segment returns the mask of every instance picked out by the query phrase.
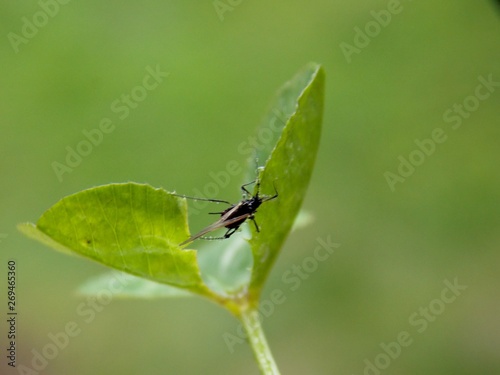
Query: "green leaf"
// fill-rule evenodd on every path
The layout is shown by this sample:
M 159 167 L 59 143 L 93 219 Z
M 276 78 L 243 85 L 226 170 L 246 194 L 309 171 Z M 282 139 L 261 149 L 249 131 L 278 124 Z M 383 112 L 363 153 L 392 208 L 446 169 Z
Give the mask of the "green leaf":
M 271 121 L 280 113 L 286 114 L 291 112 L 285 126 L 260 175 L 261 185 L 261 194 L 274 194 L 274 184 L 279 192 L 279 198 L 265 203 L 260 207 L 256 218 L 261 230 L 257 232 L 251 225 L 252 236 L 250 243 L 254 259 L 250 285 L 251 301 L 257 301 L 264 283 L 295 220 L 305 195 L 313 169 L 320 139 L 324 97 L 324 72 L 320 65 L 310 64 L 289 81 L 279 93 L 270 115 L 266 117 L 267 121 Z M 263 127 L 274 128 L 272 123 L 263 123 Z M 268 151 L 265 147 L 260 154 L 265 156 Z
M 184 297 L 193 296 L 193 294 L 183 289 L 155 282 L 129 274 L 117 271 L 112 271 L 87 280 L 78 290 L 79 294 L 90 296 L 97 296 L 104 290 L 110 291 L 114 298 L 131 298 L 152 299 L 170 297 Z
M 174 196 L 161 189 L 155 189 L 148 185 L 132 183 L 106 185 L 89 189 L 64 198 L 44 213 L 36 224 L 20 224 L 19 229 L 30 237 L 65 253 L 75 253 L 121 271 L 204 295 L 213 294 L 202 281 L 196 258 L 196 252 L 192 250 L 183 250 L 177 245 L 189 237 L 186 214 L 186 204 L 184 200 Z
M 277 164 L 283 163 L 283 169 L 280 165 L 277 172 L 267 173 L 269 166 L 265 166 L 263 176 L 275 176 L 279 195 L 278 199 L 264 204 L 260 207 L 256 217 L 263 231 L 274 232 L 273 225 L 281 231 L 273 233 L 277 237 L 276 242 L 283 241 L 290 231 L 290 222 L 294 223 L 293 229 L 299 229 L 309 224 L 313 219 L 311 214 L 299 212 L 296 217 L 296 212 L 301 202 L 307 186 L 317 150 L 321 126 L 324 77 L 323 71 L 318 65 L 310 64 L 279 90 L 257 133 L 266 135 L 258 145 L 257 152 L 258 161 L 267 161 L 279 140 L 281 151 L 276 151 L 276 155 L 288 155 L 288 159 L 281 156 Z M 198 259 L 203 279 L 210 288 L 222 294 L 234 294 L 248 287 L 251 279 L 254 259 L 264 260 L 265 254 L 258 255 L 258 250 L 250 250 L 245 240 L 252 237 L 249 228 L 253 229 L 252 223 L 242 226 L 241 232 L 229 239 L 221 242 L 195 243 L 195 247 L 199 247 Z M 265 224 L 266 206 L 286 198 L 290 193 L 295 196 L 289 208 L 284 207 L 283 212 L 276 215 L 285 215 L 287 220 L 277 223 Z M 307 142 L 308 149 L 298 153 L 290 143 L 301 132 L 312 132 L 303 137 Z M 294 179 L 288 179 L 293 175 L 282 177 L 280 173 L 289 174 L 292 168 L 286 167 L 286 163 L 290 163 L 290 158 L 302 159 L 303 166 L 297 163 Z M 255 157 L 250 157 L 248 165 L 247 174 L 243 183 L 255 179 Z M 266 177 L 262 177 L 262 193 L 274 194 L 274 186 L 267 186 Z M 270 267 L 280 249 L 276 247 L 274 256 L 266 267 Z M 311 153 L 305 157 L 310 159 L 304 162 L 303 154 Z M 294 187 L 297 182 L 297 191 Z M 301 172 L 302 167 L 306 172 Z

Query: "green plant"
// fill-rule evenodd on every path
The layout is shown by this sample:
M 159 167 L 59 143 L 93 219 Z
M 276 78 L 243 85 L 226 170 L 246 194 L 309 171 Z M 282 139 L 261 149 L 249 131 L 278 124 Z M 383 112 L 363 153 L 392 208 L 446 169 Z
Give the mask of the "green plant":
M 118 270 L 137 276 L 121 291 L 122 295 L 156 297 L 187 295 L 200 295 L 224 307 L 240 320 L 246 331 L 256 359 L 263 374 L 279 374 L 265 338 L 258 313 L 259 299 L 265 282 L 284 242 L 291 230 L 306 192 L 316 157 L 320 137 L 324 95 L 324 72 L 320 65 L 309 64 L 279 91 L 261 129 L 271 129 L 274 137 L 270 142 L 263 142 L 257 150 L 259 160 L 265 161 L 265 167 L 258 169 L 262 192 L 273 192 L 273 182 L 278 186 L 279 197 L 262 205 L 255 216 L 261 229 L 258 233 L 252 225 L 247 226 L 251 256 L 241 235 L 226 241 L 213 242 L 198 251 L 179 247 L 179 244 L 189 237 L 186 200 L 163 190 L 136 183 L 111 184 L 88 189 L 64 198 L 44 213 L 35 225 L 30 223 L 20 224 L 17 228 L 26 235 L 62 252 L 81 255 Z M 108 274 L 86 284 L 83 289 L 85 293 L 97 293 L 114 275 Z M 220 261 L 220 253 L 229 251 L 236 255 L 236 262 L 230 267 Z M 249 174 L 254 173 L 254 160 L 250 160 L 248 168 Z M 200 245 L 201 240 L 186 246 Z M 217 252 L 209 250 L 216 247 Z

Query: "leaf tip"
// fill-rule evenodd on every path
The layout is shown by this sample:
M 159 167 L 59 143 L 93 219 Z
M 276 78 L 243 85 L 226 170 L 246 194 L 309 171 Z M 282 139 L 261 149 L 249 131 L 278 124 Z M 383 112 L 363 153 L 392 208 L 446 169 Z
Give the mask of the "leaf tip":
M 29 237 L 31 237 L 34 231 L 37 230 L 36 225 L 30 222 L 25 222 L 23 223 L 18 223 L 16 226 L 17 230 L 25 235 Z

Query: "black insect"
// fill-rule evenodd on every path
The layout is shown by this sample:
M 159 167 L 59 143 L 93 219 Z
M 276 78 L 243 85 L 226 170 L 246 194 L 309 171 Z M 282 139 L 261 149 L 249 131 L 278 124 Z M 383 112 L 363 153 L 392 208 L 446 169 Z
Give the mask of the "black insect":
M 210 212 L 210 214 L 220 214 L 221 216 L 216 222 L 208 226 L 196 234 L 179 244 L 179 246 L 185 245 L 197 239 L 215 240 L 222 239 L 226 239 L 232 236 L 247 219 L 252 220 L 258 233 L 260 230 L 254 216 L 257 210 L 262 203 L 274 199 L 278 197 L 278 193 L 275 187 L 275 194 L 271 196 L 263 195 L 259 195 L 260 187 L 260 181 L 256 180 L 241 186 L 243 193 L 243 198 L 239 203 L 235 204 L 222 200 L 197 198 L 174 194 L 178 196 L 191 199 L 208 201 L 218 203 L 224 203 L 231 206 L 220 212 Z M 202 237 L 206 234 L 220 228 L 228 228 L 223 237 Z M 256 183 L 257 193 L 253 196 L 245 187 L 254 183 Z

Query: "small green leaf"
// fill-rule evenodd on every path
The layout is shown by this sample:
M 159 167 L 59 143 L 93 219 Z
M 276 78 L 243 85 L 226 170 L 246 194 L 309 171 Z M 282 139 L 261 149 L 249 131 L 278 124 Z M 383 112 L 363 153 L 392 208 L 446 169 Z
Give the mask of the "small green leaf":
M 186 206 L 185 201 L 168 193 L 161 189 L 155 189 L 148 185 L 132 183 L 106 185 L 89 189 L 64 198 L 43 214 L 37 223 L 36 227 L 32 224 L 20 224 L 19 229 L 30 237 L 65 253 L 75 253 L 122 271 L 158 282 L 189 290 L 204 295 L 213 294 L 202 281 L 194 250 L 183 250 L 177 245 L 189 236 L 186 215 Z
M 251 300 L 257 301 L 264 283 L 277 256 L 292 227 L 305 195 L 313 169 L 320 139 L 324 97 L 324 72 L 320 65 L 310 64 L 293 78 L 279 93 L 274 106 L 273 113 L 292 113 L 288 119 L 280 137 L 270 155 L 260 176 L 261 182 L 261 194 L 274 194 L 274 184 L 279 192 L 279 198 L 262 204 L 256 217 L 261 229 L 258 233 L 251 225 L 252 236 L 250 243 L 254 259 L 250 286 Z M 272 114 L 265 118 L 272 122 Z M 272 124 L 263 125 L 271 128 Z
M 222 295 L 231 294 L 236 294 L 249 284 L 252 264 L 252 255 L 248 243 L 245 239 L 250 237 L 248 226 L 244 225 L 239 233 L 228 240 L 222 242 L 218 241 L 211 241 L 204 245 L 198 252 L 198 260 L 203 279 L 210 288 Z
M 112 271 L 87 280 L 84 284 L 79 287 L 78 292 L 83 295 L 90 296 L 97 296 L 105 290 L 109 291 L 117 298 L 129 298 L 152 299 L 160 298 L 183 297 L 193 296 L 193 294 L 185 290 L 168 285 L 155 282 L 129 274 L 117 271 Z
M 238 234 L 223 242 L 217 241 L 209 241 L 201 247 L 198 252 L 198 262 L 204 282 L 213 290 L 222 295 L 233 294 L 237 293 L 248 286 L 251 278 L 251 272 L 253 264 L 253 256 L 246 239 L 251 237 L 248 222 Z M 312 223 L 314 219 L 311 213 L 301 210 L 296 218 L 292 228 L 292 232 L 302 229 Z

